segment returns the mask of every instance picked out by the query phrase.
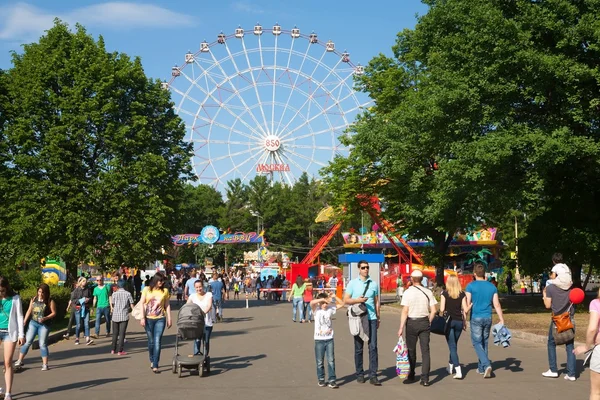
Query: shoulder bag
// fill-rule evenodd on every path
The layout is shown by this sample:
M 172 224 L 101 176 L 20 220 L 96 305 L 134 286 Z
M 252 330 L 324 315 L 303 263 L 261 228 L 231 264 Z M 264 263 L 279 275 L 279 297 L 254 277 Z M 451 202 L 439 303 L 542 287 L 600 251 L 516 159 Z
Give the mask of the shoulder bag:
M 564 332 L 570 329 L 574 329 L 574 326 L 572 322 L 570 313 L 572 304 L 567 311 L 563 313 L 556 315 L 553 312 L 552 318 L 557 332 L 560 333 Z
M 430 324 L 430 332 L 436 334 L 442 335 L 446 335 L 450 328 L 450 317 L 446 311 L 442 314 L 444 315 L 436 314 Z M 430 307 L 429 303 L 430 299 L 428 295 L 416 286 L 414 287 L 419 290 L 427 298 L 427 302 L 428 308 Z
M 367 308 L 365 303 L 360 303 L 359 306 L 358 306 L 362 313 L 366 313 L 367 312 Z M 365 288 L 361 297 L 365 297 L 365 295 L 369 287 L 371 281 L 369 280 L 367 283 Z

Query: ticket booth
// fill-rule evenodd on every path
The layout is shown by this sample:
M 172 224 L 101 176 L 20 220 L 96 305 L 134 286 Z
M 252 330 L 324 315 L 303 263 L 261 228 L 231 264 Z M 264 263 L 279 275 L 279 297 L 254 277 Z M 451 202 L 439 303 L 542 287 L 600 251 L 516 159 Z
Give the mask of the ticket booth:
M 358 263 L 361 261 L 367 261 L 369 265 L 369 275 L 373 282 L 377 283 L 381 292 L 380 277 L 381 273 L 380 272 L 385 261 L 384 254 L 358 254 L 350 253 L 348 254 L 342 254 L 338 256 L 339 263 L 343 265 L 343 271 L 344 289 L 350 280 L 357 278 L 359 276 Z

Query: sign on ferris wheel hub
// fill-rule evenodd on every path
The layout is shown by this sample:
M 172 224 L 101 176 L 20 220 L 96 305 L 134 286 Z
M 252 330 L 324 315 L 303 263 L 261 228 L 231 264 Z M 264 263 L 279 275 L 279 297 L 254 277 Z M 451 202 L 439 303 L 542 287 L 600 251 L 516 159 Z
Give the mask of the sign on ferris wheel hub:
M 271 179 L 292 185 L 303 172 L 315 177 L 336 155 L 347 155 L 350 150 L 339 142 L 360 111 L 371 106 L 370 98 L 354 89 L 354 76 L 364 73 L 363 66 L 353 63 L 349 51 L 338 51 L 333 40 L 322 41 L 315 32 L 306 33 L 296 26 L 288 30 L 276 23 L 271 29 L 257 24 L 253 29 L 235 28 L 232 33 L 218 33 L 210 40 L 201 41 L 196 51 L 185 53 L 181 64 L 173 66 L 170 80 L 162 85 L 171 92 L 175 110 L 185 123 L 187 132 L 186 138 L 193 146 L 192 165 L 200 183 L 223 187 L 231 179 L 239 178 L 245 183 L 258 174 L 266 174 Z

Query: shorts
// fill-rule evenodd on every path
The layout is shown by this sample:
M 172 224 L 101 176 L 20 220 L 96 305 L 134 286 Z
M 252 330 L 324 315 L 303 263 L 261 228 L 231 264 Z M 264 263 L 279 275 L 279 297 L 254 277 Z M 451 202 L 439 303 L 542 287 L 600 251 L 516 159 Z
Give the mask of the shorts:
M 1 342 L 5 342 L 7 340 L 12 342 L 12 340 L 10 340 L 10 335 L 7 329 L 0 329 L 0 340 Z
M 589 366 L 591 371 L 593 371 L 597 373 L 600 373 L 600 345 L 594 348 L 592 352 L 590 360 L 590 364 Z

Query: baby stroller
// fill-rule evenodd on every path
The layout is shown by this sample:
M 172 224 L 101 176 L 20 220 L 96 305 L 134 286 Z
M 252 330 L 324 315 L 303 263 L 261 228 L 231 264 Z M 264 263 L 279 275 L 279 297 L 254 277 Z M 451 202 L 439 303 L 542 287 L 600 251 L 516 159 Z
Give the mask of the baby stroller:
M 179 311 L 177 321 L 177 330 L 175 346 L 175 353 L 172 364 L 172 373 L 178 373 L 182 377 L 182 370 L 185 369 L 198 371 L 200 377 L 210 374 L 210 358 L 206 356 L 204 335 L 205 319 L 205 314 L 198 305 L 192 303 L 183 305 Z M 200 339 L 200 353 L 192 355 L 179 355 L 179 340 L 190 341 Z

